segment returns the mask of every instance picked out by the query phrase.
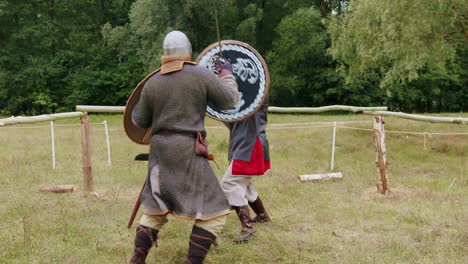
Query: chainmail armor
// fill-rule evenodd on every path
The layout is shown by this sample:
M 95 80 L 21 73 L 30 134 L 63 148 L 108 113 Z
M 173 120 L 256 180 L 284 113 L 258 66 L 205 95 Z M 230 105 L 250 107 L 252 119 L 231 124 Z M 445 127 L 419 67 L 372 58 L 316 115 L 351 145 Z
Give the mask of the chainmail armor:
M 161 215 L 170 213 L 177 217 L 188 219 L 208 220 L 229 213 L 229 204 L 207 159 L 195 154 L 195 140 L 194 133 L 198 131 L 205 133 L 204 120 L 208 99 L 224 110 L 233 107 L 237 101 L 237 88 L 234 77 L 230 75 L 220 80 L 206 68 L 196 65 L 185 64 L 182 70 L 168 74 L 158 73 L 148 80 L 143 89 L 139 101 L 132 114 L 132 118 L 135 124 L 143 128 L 152 128 L 153 134 L 150 145 L 149 169 L 146 187 L 142 194 L 142 202 L 145 214 Z M 157 133 L 161 131 L 170 131 L 170 133 Z

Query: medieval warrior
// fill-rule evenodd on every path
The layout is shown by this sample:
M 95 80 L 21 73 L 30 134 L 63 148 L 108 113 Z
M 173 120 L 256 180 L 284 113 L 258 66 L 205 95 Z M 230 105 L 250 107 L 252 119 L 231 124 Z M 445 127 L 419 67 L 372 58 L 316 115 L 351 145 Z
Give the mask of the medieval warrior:
M 239 122 L 226 124 L 230 130 L 229 157 L 230 162 L 222 181 L 221 186 L 227 197 L 231 208 L 235 210 L 241 223 L 242 228 L 238 236 L 234 241 L 238 243 L 247 241 L 255 232 L 253 227 L 253 223 L 258 222 L 266 222 L 270 221 L 270 217 L 265 210 L 263 204 L 258 195 L 252 181 L 252 178 L 264 175 L 266 171 L 270 169 L 269 146 L 265 130 L 267 123 L 268 97 L 267 96 L 259 111 L 250 117 Z M 251 219 L 248 204 L 257 215 Z
M 211 246 L 215 241 L 225 222 L 230 210 L 229 204 L 208 161 L 206 153 L 197 154 L 196 142 L 204 142 L 206 135 L 204 124 L 205 113 L 208 101 L 214 102 L 220 109 L 230 109 L 237 103 L 238 97 L 237 85 L 229 62 L 219 62 L 220 71 L 218 77 L 206 68 L 191 62 L 192 51 L 191 44 L 186 35 L 179 31 L 172 31 L 165 36 L 163 46 L 164 54 L 160 71 L 147 80 L 141 92 L 140 98 L 132 113 L 132 122 L 137 126 L 143 128 L 151 128 L 150 150 L 148 164 L 148 175 L 141 199 L 144 209 L 136 232 L 134 252 L 129 263 L 144 263 L 148 253 L 152 246 L 156 244 L 158 233 L 167 221 L 167 213 L 175 217 L 195 221 L 190 238 L 187 263 L 202 263 Z

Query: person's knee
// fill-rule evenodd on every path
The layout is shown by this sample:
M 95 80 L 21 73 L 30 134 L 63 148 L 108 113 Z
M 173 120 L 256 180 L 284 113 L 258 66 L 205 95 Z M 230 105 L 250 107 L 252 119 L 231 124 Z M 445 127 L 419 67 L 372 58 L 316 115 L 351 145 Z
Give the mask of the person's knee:
M 218 237 L 224 226 L 227 218 L 227 215 L 223 215 L 216 218 L 204 221 L 198 220 L 195 221 L 195 226 L 202 228 L 211 233 L 217 237 Z
M 250 194 L 246 195 L 247 197 L 248 202 L 251 203 L 255 202 L 257 200 L 258 196 L 257 194 L 251 195 L 253 194 L 248 195 Z
M 222 181 L 220 185 L 224 192 L 228 191 L 238 188 L 238 184 L 234 183 L 236 182 L 226 181 Z
M 151 215 L 143 214 L 140 220 L 139 224 L 146 227 L 154 229 L 159 230 L 168 222 L 167 217 L 166 215 Z

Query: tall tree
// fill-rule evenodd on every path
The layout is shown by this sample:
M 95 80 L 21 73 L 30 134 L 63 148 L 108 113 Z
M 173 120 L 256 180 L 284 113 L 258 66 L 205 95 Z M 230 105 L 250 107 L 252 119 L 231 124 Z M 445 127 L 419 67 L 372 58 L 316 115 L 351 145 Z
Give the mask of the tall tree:
M 299 9 L 291 15 L 284 18 L 277 27 L 278 38 L 273 43 L 273 47 L 266 58 L 270 63 L 271 79 L 271 97 L 272 103 L 287 106 L 293 106 L 298 105 L 302 106 L 321 105 L 329 103 L 336 103 L 339 83 L 340 81 L 335 72 L 334 66 L 326 55 L 328 37 L 321 22 L 322 18 L 320 13 L 317 8 L 313 7 Z
M 352 0 L 346 13 L 342 16 L 335 16 L 330 20 L 329 29 L 332 40 L 330 54 L 342 64 L 341 69 L 349 85 L 369 72 L 377 72 L 380 76 L 379 86 L 385 91 L 389 102 L 393 107 L 407 110 L 412 109 L 423 111 L 432 109 L 432 102 L 434 98 L 441 94 L 440 90 L 449 83 L 458 82 L 459 78 L 459 71 L 455 70 L 460 67 L 460 63 L 457 59 L 457 49 L 467 44 L 466 20 L 467 2 L 460 0 L 447 1 L 435 0 L 416 0 L 412 1 L 400 0 Z
M 112 73 L 114 62 L 119 63 L 105 50 L 101 48 L 102 39 L 100 31 L 103 21 L 109 21 L 116 24 L 126 22 L 125 17 L 120 18 L 120 14 L 128 14 L 129 1 L 117 0 L 93 0 L 83 1 L 79 0 L 61 1 L 52 0 L 42 1 L 36 0 L 14 1 L 8 1 L 2 0 L 0 4 L 0 21 L 2 25 L 0 32 L 0 38 L 2 49 L 0 49 L 0 112 L 19 114 L 34 114 L 73 109 L 75 103 L 85 103 L 87 85 L 79 86 L 73 86 L 71 80 L 79 80 L 78 76 L 88 70 L 91 62 L 102 59 L 103 64 L 113 64 L 108 71 Z M 107 83 L 96 87 L 98 91 L 105 91 L 114 88 L 114 84 Z M 83 101 L 72 100 L 72 98 L 83 99 Z

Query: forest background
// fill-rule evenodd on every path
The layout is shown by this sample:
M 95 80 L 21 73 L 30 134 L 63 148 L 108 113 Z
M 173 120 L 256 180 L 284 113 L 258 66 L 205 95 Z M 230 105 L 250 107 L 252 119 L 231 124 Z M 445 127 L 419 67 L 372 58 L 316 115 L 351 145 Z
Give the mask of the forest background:
M 0 114 L 7 115 L 39 114 L 74 110 L 76 104 L 124 105 L 129 94 L 144 76 L 158 67 L 162 49 L 162 41 L 165 34 L 175 29 L 185 32 L 191 40 L 195 56 L 210 44 L 217 41 L 215 18 L 217 14 L 222 39 L 234 39 L 247 42 L 261 53 L 269 67 L 271 78 L 270 104 L 277 106 L 318 106 L 334 104 L 365 106 L 386 105 L 393 111 L 416 112 L 467 112 L 468 92 L 468 22 L 468 2 L 463 0 L 272 0 L 83 0 L 0 0 Z

